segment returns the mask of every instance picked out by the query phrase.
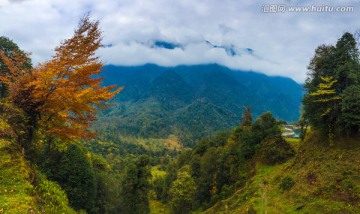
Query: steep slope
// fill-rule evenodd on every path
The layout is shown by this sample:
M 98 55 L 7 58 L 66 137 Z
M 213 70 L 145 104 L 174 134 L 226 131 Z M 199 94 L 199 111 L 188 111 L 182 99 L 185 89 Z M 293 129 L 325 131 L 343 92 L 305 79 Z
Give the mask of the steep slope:
M 359 138 L 347 139 L 338 139 L 334 145 L 328 145 L 315 132 L 302 143 L 292 140 L 291 141 L 295 148 L 299 146 L 297 156 L 284 164 L 272 166 L 257 164 L 256 169 L 256 173 L 244 188 L 240 189 L 229 198 L 218 203 L 211 208 L 205 211 L 206 214 L 231 213 L 360 213 L 360 146 Z
M 38 171 L 33 169 L 30 165 L 29 161 L 25 159 L 21 146 L 13 139 L 9 140 L 0 137 L 0 213 L 51 213 L 77 213 L 68 204 L 68 199 L 65 193 L 58 184 L 48 179 Z M 1 122 L 0 124 L 0 129 L 3 128 Z
M 14 145 L 14 143 L 4 139 L 0 139 L 0 206 L 0 213 L 30 213 L 36 211 L 34 199 L 31 194 L 33 187 L 30 182 L 30 170 L 28 164 L 20 152 L 21 150 Z

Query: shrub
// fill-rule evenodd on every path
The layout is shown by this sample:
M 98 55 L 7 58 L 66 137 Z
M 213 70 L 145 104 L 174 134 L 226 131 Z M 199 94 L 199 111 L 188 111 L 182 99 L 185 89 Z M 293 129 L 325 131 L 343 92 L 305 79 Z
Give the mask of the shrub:
M 261 147 L 259 151 L 259 155 L 261 160 L 264 164 L 272 165 L 285 162 L 290 158 L 294 156 L 295 152 L 289 143 L 288 143 L 280 136 L 272 136 L 274 137 L 267 138 L 262 142 Z
M 281 181 L 280 185 L 280 189 L 285 190 L 290 190 L 295 184 L 295 182 L 292 177 L 288 176 L 284 177 Z
M 38 200 L 42 206 L 41 208 L 44 213 L 75 213 L 68 205 L 68 199 L 64 190 L 61 189 L 60 185 L 59 185 L 55 182 L 47 180 L 45 176 L 40 176 L 39 178 L 39 182 L 35 190 L 38 197 Z

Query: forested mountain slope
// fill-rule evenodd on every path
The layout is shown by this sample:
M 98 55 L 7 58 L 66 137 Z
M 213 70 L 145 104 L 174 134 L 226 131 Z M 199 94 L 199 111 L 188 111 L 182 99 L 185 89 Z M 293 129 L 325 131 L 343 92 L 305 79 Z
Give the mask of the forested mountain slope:
M 169 67 L 163 67 L 150 64 L 130 67 L 108 65 L 103 68 L 104 81 L 105 85 L 117 84 L 126 88 L 116 98 L 116 105 L 101 117 L 97 127 L 105 128 L 104 124 L 115 128 L 120 132 L 126 135 L 138 135 L 145 137 L 165 138 L 172 134 L 177 135 L 184 144 L 190 146 L 197 140 L 216 131 L 227 129 L 239 124 L 244 106 L 251 106 L 255 118 L 265 111 L 271 111 L 276 118 L 288 121 L 296 121 L 299 117 L 299 108 L 302 95 L 302 90 L 301 86 L 289 78 L 279 77 L 271 77 L 253 72 L 236 71 L 216 64 Z

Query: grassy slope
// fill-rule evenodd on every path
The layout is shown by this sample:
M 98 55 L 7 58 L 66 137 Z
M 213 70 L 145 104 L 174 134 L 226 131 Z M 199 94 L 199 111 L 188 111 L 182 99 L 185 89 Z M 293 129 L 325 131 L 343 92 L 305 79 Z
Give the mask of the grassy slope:
M 0 213 L 31 213 L 31 211 L 34 211 L 35 207 L 34 201 L 30 193 L 31 193 L 33 187 L 30 183 L 30 169 L 27 163 L 24 158 L 21 154 L 20 149 L 15 146 L 16 145 L 4 139 L 0 139 Z
M 217 204 L 203 213 L 207 214 L 228 213 L 360 213 L 360 139 L 338 139 L 334 145 L 329 146 L 319 137 L 312 135 L 307 138 L 304 143 L 297 142 L 293 140 L 290 142 L 298 152 L 296 157 L 283 164 L 274 166 L 268 166 L 257 164 L 256 169 L 256 175 L 247 183 L 245 187 L 239 190 L 229 198 Z M 281 181 L 285 176 L 289 176 L 294 179 L 295 183 L 291 190 L 284 191 L 279 188 Z

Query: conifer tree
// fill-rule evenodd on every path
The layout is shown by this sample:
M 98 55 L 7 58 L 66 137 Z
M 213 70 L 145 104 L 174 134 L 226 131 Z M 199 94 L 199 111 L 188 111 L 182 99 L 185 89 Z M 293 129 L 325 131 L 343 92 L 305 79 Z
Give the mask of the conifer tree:
M 243 108 L 243 112 L 242 117 L 243 120 L 241 124 L 239 125 L 243 126 L 247 126 L 248 127 L 252 125 L 252 118 L 251 107 L 249 106 L 247 106 Z
M 143 154 L 136 162 L 128 165 L 126 171 L 125 175 L 123 179 L 121 194 L 122 200 L 121 213 L 138 214 L 146 214 L 150 212 L 149 207 L 148 191 L 149 187 L 149 182 L 148 180 L 151 175 L 148 169 L 149 157 Z

